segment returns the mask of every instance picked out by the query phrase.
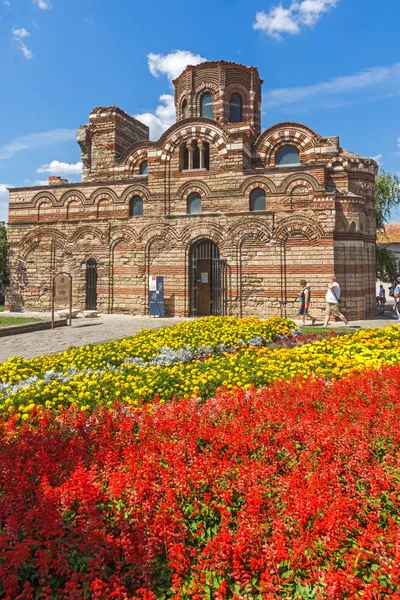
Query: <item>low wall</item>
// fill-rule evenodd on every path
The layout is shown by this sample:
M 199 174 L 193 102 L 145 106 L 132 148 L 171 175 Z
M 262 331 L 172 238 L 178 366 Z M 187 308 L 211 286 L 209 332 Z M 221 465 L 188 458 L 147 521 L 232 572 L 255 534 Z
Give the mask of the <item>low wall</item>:
M 51 329 L 51 321 L 44 321 L 42 322 L 13 325 L 4 327 L 0 327 L 0 337 L 4 337 L 12 335 L 16 335 Z M 54 322 L 54 327 L 57 328 L 62 327 L 67 325 L 67 319 L 61 319 Z

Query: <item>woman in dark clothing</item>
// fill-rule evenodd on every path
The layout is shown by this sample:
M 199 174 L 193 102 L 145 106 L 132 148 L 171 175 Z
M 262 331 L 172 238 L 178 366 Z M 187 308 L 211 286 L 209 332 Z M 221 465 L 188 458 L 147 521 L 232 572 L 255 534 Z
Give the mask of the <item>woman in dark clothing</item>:
M 303 279 L 299 282 L 302 288 L 299 297 L 300 307 L 298 311 L 299 314 L 302 315 L 303 324 L 305 325 L 306 319 L 306 315 L 312 321 L 312 325 L 318 320 L 309 314 L 309 309 L 311 302 L 311 290 L 310 285 L 308 285 L 306 280 Z

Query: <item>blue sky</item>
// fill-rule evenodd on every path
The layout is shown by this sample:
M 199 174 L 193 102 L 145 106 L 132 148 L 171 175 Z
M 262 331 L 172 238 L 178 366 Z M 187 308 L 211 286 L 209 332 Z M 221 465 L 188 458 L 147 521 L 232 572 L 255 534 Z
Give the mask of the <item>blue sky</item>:
M 398 0 L 301 0 L 206 0 L 196 3 L 179 0 L 155 0 L 151 3 L 134 0 L 0 0 L 0 174 L 0 220 L 7 220 L 7 186 L 35 185 L 55 173 L 76 182 L 80 179 L 80 153 L 74 137 L 77 128 L 88 121 L 88 113 L 96 106 L 115 104 L 150 125 L 153 139 L 174 122 L 171 80 L 187 63 L 223 59 L 256 66 L 264 80 L 263 128 L 287 120 L 304 122 L 322 135 L 339 135 L 342 147 L 362 155 L 377 157 L 385 170 L 400 174 L 400 45 L 398 35 L 400 4 Z

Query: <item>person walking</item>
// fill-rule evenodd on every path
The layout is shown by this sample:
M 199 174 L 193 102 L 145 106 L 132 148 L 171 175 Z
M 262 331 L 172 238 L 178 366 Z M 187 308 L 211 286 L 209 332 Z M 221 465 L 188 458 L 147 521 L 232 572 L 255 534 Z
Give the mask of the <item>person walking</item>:
M 303 325 L 305 324 L 307 316 L 312 322 L 313 326 L 317 319 L 309 313 L 309 309 L 311 302 L 311 288 L 309 284 L 308 285 L 305 279 L 300 280 L 301 290 L 299 296 L 300 307 L 298 311 L 299 315 L 302 315 Z
M 328 285 L 328 290 L 325 297 L 326 303 L 326 309 L 324 326 L 327 327 L 329 323 L 330 316 L 338 317 L 339 319 L 343 321 L 346 327 L 349 327 L 349 323 L 344 315 L 341 313 L 339 305 L 340 297 L 340 287 L 336 280 L 336 278 L 333 274 L 330 278 Z
M 397 316 L 399 324 L 400 324 L 400 284 L 397 283 L 396 287 L 394 289 L 394 295 L 393 293 L 395 304 L 395 313 Z
M 379 294 L 380 306 L 384 306 L 386 302 L 385 290 L 383 284 L 380 284 Z

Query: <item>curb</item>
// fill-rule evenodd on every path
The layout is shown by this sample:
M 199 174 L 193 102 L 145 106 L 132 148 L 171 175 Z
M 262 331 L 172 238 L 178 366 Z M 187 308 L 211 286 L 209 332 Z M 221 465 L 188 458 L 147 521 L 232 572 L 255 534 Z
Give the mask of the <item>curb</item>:
M 39 331 L 51 329 L 51 321 L 43 321 L 43 322 L 23 324 L 17 325 L 12 325 L 0 328 L 0 338 L 3 337 Z M 61 319 L 54 322 L 54 328 L 62 327 L 67 325 L 67 319 Z

